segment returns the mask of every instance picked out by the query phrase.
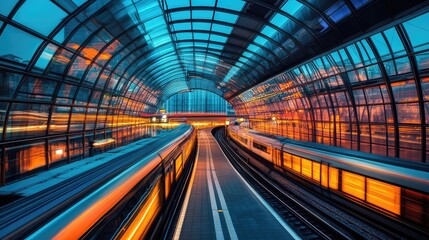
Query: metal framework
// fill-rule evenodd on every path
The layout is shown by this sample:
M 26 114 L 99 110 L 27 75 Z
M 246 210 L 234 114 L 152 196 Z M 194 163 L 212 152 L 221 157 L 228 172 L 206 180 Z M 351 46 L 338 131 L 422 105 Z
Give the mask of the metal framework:
M 85 157 L 88 151 L 88 142 L 100 135 L 121 138 L 120 129 L 137 125 L 145 121 L 143 117 L 156 111 L 170 97 L 177 93 L 199 88 L 216 93 L 230 102 L 237 111 L 250 115 L 278 115 L 282 134 L 289 131 L 295 138 L 426 162 L 426 124 L 427 118 L 426 87 L 426 42 L 421 37 L 428 33 L 424 25 L 413 29 L 412 21 L 426 20 L 429 1 L 339 0 L 150 0 L 76 0 L 36 1 L 10 0 L 0 5 L 0 131 L 1 183 L 38 168 Z M 363 120 L 358 117 L 381 105 L 384 110 L 385 120 Z M 379 88 L 381 103 L 374 104 L 368 101 L 369 89 Z M 418 121 L 404 120 L 404 109 L 418 109 Z M 65 153 L 57 158 L 52 156 L 52 148 L 59 138 Z M 416 99 L 408 100 L 401 95 L 411 83 L 415 90 Z M 371 130 L 376 126 L 384 126 L 385 137 L 380 144 L 380 137 Z M 414 136 L 419 141 L 403 140 L 404 132 L 418 129 Z M 392 32 L 403 48 L 399 55 L 396 42 L 392 42 Z M 339 106 L 339 97 L 346 98 L 346 106 Z M 341 115 L 347 107 L 348 117 Z M 346 124 L 350 129 L 348 133 L 343 131 Z M 34 151 L 40 145 L 43 153 Z M 366 80 L 359 79 L 365 74 Z

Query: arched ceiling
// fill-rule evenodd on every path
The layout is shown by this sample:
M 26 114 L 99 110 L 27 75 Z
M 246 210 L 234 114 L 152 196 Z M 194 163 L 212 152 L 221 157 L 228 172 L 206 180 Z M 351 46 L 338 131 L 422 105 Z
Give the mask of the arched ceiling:
M 192 89 L 206 89 L 220 95 L 229 100 L 265 80 L 300 63 L 350 40 L 421 6 L 426 1 L 336 0 L 185 0 L 120 0 L 116 1 L 98 0 L 19 1 L 15 0 L 2 3 L 0 14 L 0 32 L 4 36 L 0 42 L 12 44 L 9 35 L 17 38 L 24 33 L 10 33 L 19 28 L 36 39 L 24 47 L 26 53 L 19 54 L 19 47 L 11 47 L 11 52 L 1 51 L 2 56 L 11 55 L 9 61 L 17 61 L 15 57 L 21 58 L 19 67 L 31 72 L 38 72 L 54 78 L 58 77 L 100 88 L 105 92 L 113 92 L 121 96 L 135 95 L 137 100 L 149 104 L 153 110 L 175 93 Z M 41 13 L 49 14 L 49 18 L 41 17 Z

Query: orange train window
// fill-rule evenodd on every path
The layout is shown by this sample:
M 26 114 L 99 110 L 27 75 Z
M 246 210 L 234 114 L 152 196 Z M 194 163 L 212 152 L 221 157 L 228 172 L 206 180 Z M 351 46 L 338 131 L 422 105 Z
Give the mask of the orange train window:
M 335 168 L 329 167 L 329 188 L 334 189 L 338 189 L 338 174 L 339 172 L 337 168 Z
M 312 173 L 312 177 L 315 181 L 320 182 L 320 163 L 316 162 L 313 162 L 313 166 L 312 171 L 313 169 Z
M 321 179 L 322 177 L 321 182 L 322 186 L 327 187 L 328 187 L 328 166 L 326 165 L 322 165 L 322 170 Z
M 302 174 L 307 177 L 311 178 L 312 176 L 312 161 L 311 161 L 307 159 L 303 158 L 301 159 L 302 163 Z
M 292 165 L 291 158 L 292 157 L 289 153 L 283 152 L 283 161 L 284 159 L 283 166 L 284 166 L 290 169 L 291 167 L 292 169 Z
M 367 181 L 367 202 L 371 203 L 384 209 L 399 215 L 401 206 L 401 188 L 393 185 L 376 180 L 368 178 Z
M 365 177 L 357 174 L 351 173 L 346 171 L 342 171 L 342 191 L 363 200 L 365 199 Z
M 296 156 L 292 156 L 293 164 L 293 170 L 296 171 L 300 173 L 301 171 L 301 163 L 300 159 L 301 161 L 300 157 Z

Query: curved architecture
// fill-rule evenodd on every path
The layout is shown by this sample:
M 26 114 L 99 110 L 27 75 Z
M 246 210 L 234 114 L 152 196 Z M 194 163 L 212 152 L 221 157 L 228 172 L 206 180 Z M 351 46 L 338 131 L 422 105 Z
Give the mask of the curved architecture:
M 224 98 L 231 103 L 237 114 L 250 116 L 250 127 L 300 140 L 315 142 L 423 163 L 428 162 L 429 82 L 427 71 L 429 67 L 428 40 L 429 2 L 424 0 L 400 1 L 368 0 L 153 0 L 55 0 L 9 0 L 0 5 L 0 133 L 1 185 L 28 172 L 87 157 L 93 140 L 112 138 L 125 143 L 133 140 L 141 124 L 149 121 L 147 117 L 155 113 L 169 97 L 177 93 L 194 89 L 208 90 Z

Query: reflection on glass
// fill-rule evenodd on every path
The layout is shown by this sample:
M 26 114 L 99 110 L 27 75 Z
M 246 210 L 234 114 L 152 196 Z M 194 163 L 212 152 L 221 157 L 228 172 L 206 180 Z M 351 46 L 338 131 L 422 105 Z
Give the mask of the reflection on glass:
M 46 36 L 50 34 L 50 32 L 68 15 L 56 5 L 50 1 L 27 0 L 19 9 L 12 19 L 16 21 L 37 31 L 41 33 Z M 48 12 L 49 17 L 45 16 Z
M 34 136 L 41 136 L 46 134 L 49 109 L 49 105 L 37 104 L 29 104 L 13 103 L 10 111 L 10 115 L 8 121 L 6 139 L 10 140 L 20 138 L 26 138 Z
M 35 66 L 43 70 L 44 70 L 50 61 L 53 57 L 55 53 L 58 48 L 59 47 L 53 44 L 48 44 L 48 45 L 43 52 L 36 63 Z
M 5 149 L 5 161 L 6 179 L 13 179 L 20 175 L 18 174 L 24 173 L 43 166 L 46 164 L 45 157 L 45 146 L 44 142 L 38 142 L 19 146 L 15 147 L 9 147 Z

